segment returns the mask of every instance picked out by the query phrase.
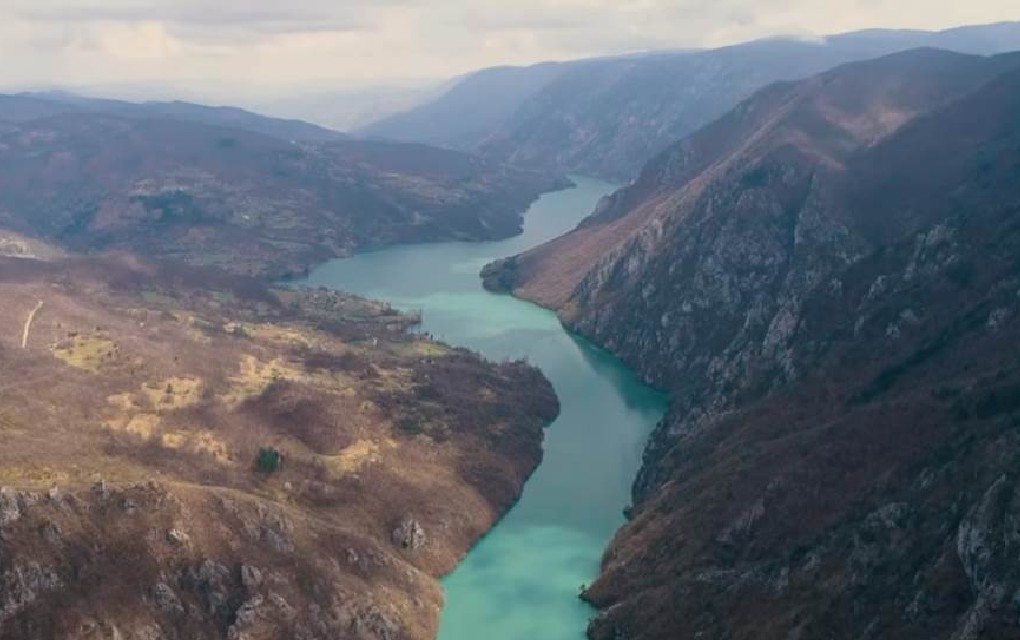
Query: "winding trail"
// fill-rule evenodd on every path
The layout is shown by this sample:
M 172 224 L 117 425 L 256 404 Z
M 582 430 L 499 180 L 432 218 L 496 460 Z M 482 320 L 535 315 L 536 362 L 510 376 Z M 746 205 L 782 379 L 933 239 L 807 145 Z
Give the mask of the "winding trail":
M 35 307 L 30 313 L 25 323 L 22 334 L 22 341 L 21 345 L 22 349 L 27 349 L 32 324 L 36 316 L 44 305 L 44 302 L 40 300 Z

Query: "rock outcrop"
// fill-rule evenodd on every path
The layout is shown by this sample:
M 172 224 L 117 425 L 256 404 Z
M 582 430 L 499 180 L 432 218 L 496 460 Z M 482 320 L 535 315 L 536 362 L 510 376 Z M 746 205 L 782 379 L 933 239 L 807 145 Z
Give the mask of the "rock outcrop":
M 391 537 L 394 544 L 403 549 L 411 551 L 416 551 L 425 546 L 427 539 L 425 531 L 419 521 L 407 515 L 394 530 Z

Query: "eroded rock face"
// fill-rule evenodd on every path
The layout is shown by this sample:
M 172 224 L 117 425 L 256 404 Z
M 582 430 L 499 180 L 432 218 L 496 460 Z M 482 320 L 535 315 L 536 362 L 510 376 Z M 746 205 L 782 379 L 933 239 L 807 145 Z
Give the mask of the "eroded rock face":
M 15 565 L 0 574 L 0 600 L 2 604 L 0 611 L 0 622 L 15 616 L 49 592 L 55 591 L 63 586 L 60 576 L 53 568 L 41 565 L 37 561 Z
M 674 397 L 672 408 L 651 438 L 634 491 L 632 518 L 604 556 L 603 574 L 584 595 L 602 611 L 589 630 L 595 640 L 679 638 L 1013 638 L 1019 632 L 1013 576 L 992 569 L 1013 546 L 1011 470 L 1020 453 L 1013 427 L 1020 421 L 1020 371 L 1016 367 L 1020 195 L 1015 177 L 1020 161 L 1020 58 L 986 59 L 916 52 L 838 70 L 808 81 L 771 87 L 649 164 L 637 183 L 609 198 L 588 222 L 550 245 L 517 257 L 511 269 L 493 267 L 488 275 L 512 280 L 514 292 L 554 307 L 571 327 L 609 348 Z
M 58 514 L 68 523 L 64 549 L 51 550 L 53 567 L 35 561 L 9 565 L 7 558 L 16 558 L 38 520 L 57 516 L 54 505 L 43 504 L 24 510 L 16 528 L 6 528 L 0 563 L 0 637 L 77 638 L 109 637 L 115 628 L 121 637 L 140 640 L 180 637 L 236 640 L 287 637 L 312 639 L 345 638 L 369 640 L 396 640 L 415 637 L 415 631 L 405 627 L 392 607 L 374 602 L 370 590 L 346 591 L 349 578 L 340 563 L 327 563 L 299 579 L 292 560 L 264 555 L 256 548 L 240 546 L 236 552 L 217 554 L 203 544 L 209 538 L 193 539 L 187 550 L 171 543 L 171 553 L 161 561 L 154 560 L 165 555 L 169 540 L 152 533 L 151 524 L 185 511 L 194 515 L 213 506 L 180 499 L 161 487 L 133 487 L 122 490 L 107 485 L 107 499 L 130 497 L 139 507 L 131 519 L 102 514 L 100 496 L 93 492 L 81 497 L 74 512 Z M 89 576 L 105 575 L 115 589 L 123 588 L 116 611 L 105 609 L 101 602 L 93 603 L 88 593 Z M 131 584 L 122 578 L 125 569 L 116 564 L 131 557 L 136 564 L 130 573 L 160 580 L 139 592 L 132 592 Z M 97 525 L 116 525 L 116 536 L 88 543 L 87 538 Z M 259 519 L 260 506 L 236 505 L 234 517 Z M 71 603 L 59 613 L 48 608 L 54 599 Z M 270 563 L 261 567 L 238 560 L 244 557 Z M 301 580 L 313 580 L 312 592 L 302 585 Z M 312 557 L 300 562 L 310 568 L 316 561 Z M 387 561 L 381 571 L 393 570 Z M 98 618 L 89 618 L 90 611 L 100 614 Z M 166 505 L 176 505 L 168 514 Z M 420 531 L 412 527 L 412 538 Z
M 427 539 L 425 531 L 421 524 L 411 516 L 406 516 L 394 530 L 391 536 L 394 544 L 399 547 L 406 550 L 415 551 L 425 546 Z
M 164 583 L 159 583 L 153 589 L 153 603 L 161 613 L 183 613 L 184 610 L 180 600 L 170 586 Z
M 4 526 L 17 521 L 21 516 L 21 508 L 19 503 L 18 494 L 8 487 L 4 487 L 0 489 L 0 526 Z
M 988 490 L 960 523 L 957 536 L 957 553 L 976 598 L 953 635 L 953 640 L 969 640 L 981 637 L 997 618 L 1016 619 L 1020 614 L 1020 569 L 1014 561 L 1020 549 L 1020 505 L 1015 476 L 1003 474 Z

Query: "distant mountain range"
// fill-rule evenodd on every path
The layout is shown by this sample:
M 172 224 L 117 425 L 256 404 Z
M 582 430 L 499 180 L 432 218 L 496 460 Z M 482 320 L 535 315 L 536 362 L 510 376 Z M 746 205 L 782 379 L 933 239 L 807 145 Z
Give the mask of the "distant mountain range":
M 118 249 L 271 277 L 299 273 L 315 263 L 371 245 L 456 239 L 476 240 L 508 237 L 520 232 L 523 211 L 542 192 L 568 184 L 564 179 L 508 167 L 473 155 L 414 144 L 359 141 L 308 123 L 264 117 L 244 110 L 179 103 L 133 103 L 58 95 L 0 95 L 0 228 L 83 252 Z
M 561 76 L 571 63 L 546 63 L 528 67 L 499 67 L 481 70 L 465 77 L 435 99 L 408 111 L 390 116 L 360 129 L 359 133 L 365 136 L 426 143 L 463 150 L 477 149 L 530 98 Z
M 180 101 L 158 102 L 136 102 L 86 97 L 64 92 L 54 91 L 0 95 L 0 122 L 18 122 L 37 119 L 42 116 L 69 113 L 96 113 L 117 116 L 154 118 L 161 117 L 202 124 L 237 128 L 290 141 L 317 142 L 345 139 L 345 134 L 300 120 L 268 117 L 239 108 L 227 106 L 209 106 Z
M 492 159 L 561 172 L 585 174 L 623 182 L 635 177 L 644 163 L 672 143 L 718 117 L 757 90 L 775 81 L 800 79 L 847 62 L 871 58 L 916 47 L 935 47 L 975 54 L 992 54 L 1020 49 L 1020 22 L 933 31 L 868 30 L 828 37 L 818 41 L 772 39 L 711 50 L 677 52 L 543 64 L 530 67 L 488 69 L 467 77 L 434 101 L 363 128 L 358 134 L 477 151 Z
M 601 612 L 588 631 L 592 640 L 703 638 L 754 640 L 894 638 L 916 640 L 1005 639 L 1017 638 L 1020 532 L 1020 438 L 1020 260 L 1020 53 L 983 57 L 920 49 L 840 67 L 801 81 L 772 84 L 651 160 L 634 183 L 605 200 L 579 228 L 544 246 L 487 267 L 486 283 L 554 308 L 570 327 L 615 353 L 673 396 L 671 411 L 654 433 L 635 487 L 631 519 L 604 556 L 602 575 L 584 594 Z

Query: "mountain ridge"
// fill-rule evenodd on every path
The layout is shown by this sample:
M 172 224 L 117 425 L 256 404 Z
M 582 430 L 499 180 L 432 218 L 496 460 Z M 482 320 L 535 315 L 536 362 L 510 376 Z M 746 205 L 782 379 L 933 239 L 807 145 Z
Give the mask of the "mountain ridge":
M 606 200 L 588 221 L 549 245 L 486 268 L 486 283 L 554 308 L 569 327 L 607 348 L 672 395 L 671 411 L 652 436 L 635 488 L 630 518 L 604 556 L 602 575 L 584 594 L 600 611 L 588 632 L 593 639 L 707 637 L 784 639 L 789 637 L 1008 638 L 1016 636 L 1015 605 L 1001 595 L 1020 590 L 1020 575 L 1000 563 L 1020 542 L 1011 529 L 1018 516 L 1013 465 L 1020 448 L 1012 433 L 1018 421 L 1016 354 L 1020 185 L 1020 55 L 981 58 L 929 49 L 844 66 L 800 82 L 772 85 L 657 157 L 634 184 Z
M 313 265 L 369 245 L 455 239 L 476 240 L 508 237 L 520 232 L 523 211 L 542 192 L 568 185 L 565 179 L 510 168 L 466 154 L 419 145 L 339 139 L 303 143 L 249 130 L 163 116 L 124 116 L 92 110 L 51 111 L 48 102 L 33 116 L 37 101 L 19 99 L 7 113 L 16 113 L 21 121 L 0 127 L 0 163 L 4 168 L 0 192 L 0 227 L 80 251 L 127 249 L 198 264 L 217 265 L 230 271 L 278 277 L 301 273 Z M 0 100 L 0 121 L 11 102 Z
M 362 130 L 373 135 L 412 139 L 428 132 L 430 143 L 477 150 L 490 157 L 523 165 L 626 182 L 634 178 L 644 163 L 672 143 L 719 117 L 756 90 L 778 80 L 797 80 L 853 60 L 862 60 L 921 46 L 952 48 L 966 53 L 989 54 L 1020 48 L 1020 23 L 1000 23 L 935 32 L 878 30 L 837 34 L 818 41 L 767 39 L 717 49 L 640 55 L 628 58 L 591 59 L 558 64 L 556 73 L 538 78 L 510 100 L 514 112 L 506 119 L 487 119 L 488 134 L 473 133 L 466 142 L 456 136 L 434 135 L 433 116 L 485 107 L 487 90 L 472 86 L 470 76 L 444 98 L 396 118 L 402 122 L 417 119 L 415 126 L 405 125 L 399 132 L 387 131 L 387 120 Z M 514 73 L 524 75 L 528 69 L 516 69 Z
M 268 135 L 289 141 L 312 142 L 321 142 L 344 139 L 346 134 L 300 120 L 279 118 L 259 114 L 242 108 L 230 106 L 211 106 L 178 100 L 137 102 L 80 96 L 72 93 L 56 92 L 24 92 L 15 94 L 0 94 L 0 119 L 9 118 L 12 111 L 10 104 L 19 100 L 32 103 L 34 108 L 50 115 L 84 111 L 119 116 L 150 118 L 170 118 L 203 124 L 230 127 Z M 15 115 L 15 120 L 25 121 L 37 118 L 31 112 Z

